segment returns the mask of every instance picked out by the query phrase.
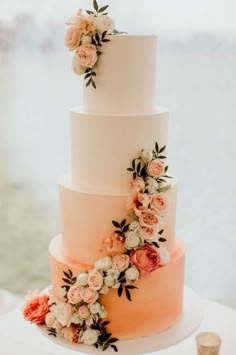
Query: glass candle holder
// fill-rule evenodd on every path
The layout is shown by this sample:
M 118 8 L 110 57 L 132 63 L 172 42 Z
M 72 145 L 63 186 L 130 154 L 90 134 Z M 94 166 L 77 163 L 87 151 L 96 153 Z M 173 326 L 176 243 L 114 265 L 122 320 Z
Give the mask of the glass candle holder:
M 196 336 L 197 350 L 197 354 L 200 355 L 218 355 L 220 351 L 221 341 L 220 337 L 216 334 L 211 332 L 205 332 L 201 333 Z

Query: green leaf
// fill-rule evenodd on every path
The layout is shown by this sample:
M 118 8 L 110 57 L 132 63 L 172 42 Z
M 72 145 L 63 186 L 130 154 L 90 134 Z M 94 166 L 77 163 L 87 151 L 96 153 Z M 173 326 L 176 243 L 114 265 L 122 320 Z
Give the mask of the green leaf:
M 163 229 L 161 230 L 160 230 L 158 234 L 162 235 L 162 234 L 164 231 L 164 229 Z
M 133 174 L 133 179 L 136 179 L 137 175 L 137 173 L 135 171 Z
M 84 78 L 87 79 L 91 77 L 91 73 L 87 73 Z
M 99 347 L 97 343 L 94 344 L 94 345 L 97 350 L 98 348 Z
M 161 242 L 166 242 L 166 239 L 161 237 L 162 238 L 157 239 Z
M 67 285 L 63 285 L 62 288 L 63 288 L 68 292 L 70 288 L 71 287 Z
M 96 76 L 96 73 L 94 71 L 90 74 L 93 76 Z
M 69 269 L 68 268 L 68 272 L 72 278 L 73 274 L 72 271 Z
M 107 31 L 104 31 L 102 34 L 102 41 L 104 39 L 107 33 Z
M 111 323 L 109 322 L 111 321 L 105 321 L 101 323 L 103 324 L 101 325 L 105 326 Z
M 141 162 L 139 162 L 137 168 L 137 172 L 140 173 L 141 166 Z
M 123 233 L 126 233 L 128 231 L 129 227 L 129 225 L 126 225 L 123 229 Z
M 139 288 L 133 285 L 127 285 L 126 288 L 129 289 L 137 289 Z
M 120 228 L 120 224 L 116 221 L 113 220 L 112 223 L 116 228 Z
M 132 167 L 135 171 L 135 160 L 137 159 L 133 159 L 132 162 Z
M 96 0 L 93 0 L 93 5 L 95 10 L 98 11 L 99 7 L 98 8 L 98 4 Z
M 119 339 L 117 338 L 113 338 L 109 339 L 107 343 L 109 343 L 109 344 L 117 342 Z
M 102 350 L 105 351 L 108 349 L 109 345 L 108 344 L 104 344 Z
M 100 13 L 105 11 L 109 6 L 110 5 L 106 5 L 106 6 L 101 7 L 98 12 Z
M 115 352 L 118 352 L 118 348 L 114 345 L 111 345 L 111 348 L 113 348 Z
M 99 41 L 100 43 L 100 38 L 97 32 L 95 35 L 95 38 L 98 43 Z
M 168 170 L 168 166 L 165 166 L 164 172 L 166 173 Z
M 159 147 L 157 141 L 155 144 L 155 149 L 158 154 L 159 152 Z
M 166 149 L 166 145 L 162 147 L 159 151 L 159 153 L 165 152 L 163 151 Z
M 127 168 L 127 170 L 133 172 L 134 171 L 133 168 Z
M 159 246 L 157 242 L 152 242 L 153 245 L 157 248 L 159 248 Z
M 63 274 L 69 279 L 71 278 L 71 275 L 68 273 L 64 271 L 63 270 Z
M 102 42 L 106 43 L 107 42 L 112 41 L 109 39 L 103 39 Z
M 121 223 L 121 227 L 123 228 L 124 227 L 126 223 L 126 219 L 123 219 Z
M 90 16 L 90 14 L 94 14 L 94 12 L 90 10 L 86 10 L 86 11 Z
M 166 156 L 158 156 L 159 159 L 166 159 Z
M 123 287 L 121 283 L 118 289 L 118 296 L 121 297 L 123 292 Z
M 94 81 L 92 79 L 92 85 L 94 89 L 96 89 L 96 85 Z
M 131 295 L 129 290 L 126 286 L 125 288 L 126 296 L 129 301 L 131 301 Z
M 92 80 L 91 77 L 86 84 L 86 88 L 87 87 L 91 84 Z
M 103 53 L 101 51 L 97 51 L 97 55 L 99 56 Z

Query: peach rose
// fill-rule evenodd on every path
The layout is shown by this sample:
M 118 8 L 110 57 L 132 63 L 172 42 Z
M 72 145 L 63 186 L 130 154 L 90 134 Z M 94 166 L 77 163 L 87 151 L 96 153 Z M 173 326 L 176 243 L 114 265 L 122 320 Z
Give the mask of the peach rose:
M 56 329 L 60 330 L 63 326 L 58 322 L 52 312 L 51 312 L 47 313 L 47 314 L 45 318 L 45 323 L 47 326 L 47 327 Z
M 80 291 L 80 295 L 82 299 L 85 303 L 89 303 L 90 304 L 95 302 L 98 298 L 98 293 L 94 290 L 92 290 L 88 287 L 82 287 Z
M 76 53 L 76 57 L 78 61 L 78 62 L 82 67 L 89 68 L 93 68 L 93 67 L 96 63 L 98 58 L 97 55 L 97 50 L 95 45 L 91 44 L 82 44 L 84 45 L 79 46 L 75 53 Z
M 139 217 L 139 222 L 141 226 L 148 227 L 152 226 L 157 225 L 160 221 L 159 217 L 156 215 L 155 211 L 154 211 L 150 209 L 146 209 L 146 210 L 140 212 Z
M 117 271 L 121 272 L 127 269 L 129 265 L 130 259 L 128 255 L 127 254 L 123 254 L 121 255 L 117 255 L 113 257 L 112 262 L 112 268 L 115 270 L 119 270 Z
M 148 241 L 152 240 L 156 237 L 157 233 L 157 227 L 156 224 L 153 228 L 153 226 L 145 227 L 147 226 L 140 226 L 140 232 L 143 238 Z
M 134 250 L 131 251 L 130 256 L 131 261 L 135 267 L 136 266 L 141 272 L 151 272 L 155 270 L 159 267 L 160 263 L 160 256 L 157 249 L 151 245 L 149 244 L 145 244 L 142 248 Z
M 38 324 L 42 324 L 45 322 L 45 318 L 47 314 L 49 311 L 49 302 L 48 304 L 49 299 L 48 295 L 41 295 L 33 298 L 27 302 L 23 310 L 23 314 L 25 319 L 34 323 Z
M 77 343 L 78 341 L 78 332 L 76 327 L 75 326 L 72 326 L 64 328 L 61 330 L 61 332 L 64 338 L 70 342 L 72 342 Z
M 90 317 L 90 312 L 87 306 L 86 305 L 82 305 L 79 309 L 78 311 L 79 315 L 80 318 L 82 319 L 86 319 Z
M 58 320 L 58 322 L 67 327 L 70 326 L 73 312 L 73 307 L 68 303 L 61 303 L 56 305 L 54 310 L 56 319 Z
M 133 186 L 134 191 L 139 192 L 143 192 L 145 189 L 145 184 L 144 180 L 140 177 L 136 177 L 131 183 L 132 188 Z
M 73 304 L 73 305 L 78 303 L 82 301 L 80 294 L 80 287 L 76 284 L 75 284 L 71 286 L 69 290 L 67 295 L 69 303 Z
M 147 167 L 147 171 L 150 176 L 157 178 L 163 174 L 165 166 L 164 165 L 160 160 L 156 159 L 150 162 L 149 163 Z
M 76 15 L 77 16 L 72 17 L 68 20 L 66 24 L 70 26 L 79 28 L 83 35 L 87 35 L 89 32 L 92 36 L 95 32 L 95 28 L 94 23 L 95 18 L 93 14 L 86 16 L 82 15 L 82 9 L 79 9 L 79 10 Z
M 102 247 L 101 252 L 103 252 L 107 255 L 112 256 L 122 254 L 125 252 L 124 239 L 123 237 L 118 235 L 118 234 L 115 233 L 110 236 L 110 237 L 103 240 L 102 243 L 103 244 Z
M 69 27 L 69 28 L 67 31 L 65 38 L 65 43 L 66 47 L 70 50 L 75 50 L 79 45 L 81 37 L 81 29 L 78 27 Z
M 103 277 L 101 273 L 97 270 L 95 269 L 91 271 L 90 270 L 88 277 L 88 284 L 90 289 L 95 291 L 100 290 L 103 284 Z
M 160 193 L 152 196 L 151 203 L 151 208 L 152 208 L 157 211 L 161 211 L 161 212 L 166 210 L 167 208 L 167 201 L 165 195 L 161 193 Z
M 50 305 L 54 303 L 61 303 L 65 302 L 66 290 L 64 288 L 57 286 L 52 286 L 50 290 L 49 288 L 48 294 L 49 292 L 49 303 Z

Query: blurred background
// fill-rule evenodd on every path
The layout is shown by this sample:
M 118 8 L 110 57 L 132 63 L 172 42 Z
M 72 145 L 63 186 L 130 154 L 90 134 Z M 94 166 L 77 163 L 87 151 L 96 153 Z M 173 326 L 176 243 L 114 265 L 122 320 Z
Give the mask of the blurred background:
M 143 1 L 108 0 L 100 4 L 110 4 L 110 13 L 116 20 L 117 29 L 133 33 L 154 33 L 159 35 L 158 58 L 157 103 L 170 109 L 168 159 L 173 172 L 179 179 L 179 189 L 177 219 L 177 235 L 184 239 L 187 246 L 186 283 L 202 296 L 236 308 L 236 224 L 234 219 L 236 211 L 236 161 L 235 157 L 236 147 L 236 24 L 235 19 L 236 5 L 234 0 L 155 0 Z M 64 47 L 65 20 L 75 13 L 79 7 L 88 9 L 92 8 L 92 1 L 24 0 L 0 1 L 0 245 L 0 287 L 22 295 L 29 289 L 42 289 L 50 283 L 48 248 L 49 241 L 60 231 L 60 221 L 57 190 L 57 181 L 59 176 L 70 170 L 69 109 L 80 102 L 80 79 L 70 70 L 72 54 Z

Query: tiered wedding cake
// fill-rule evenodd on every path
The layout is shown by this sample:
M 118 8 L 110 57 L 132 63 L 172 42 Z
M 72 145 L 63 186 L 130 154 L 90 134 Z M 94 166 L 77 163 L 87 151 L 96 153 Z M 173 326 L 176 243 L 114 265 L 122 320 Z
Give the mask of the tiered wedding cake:
M 84 41 L 86 52 L 81 54 L 80 60 L 89 62 L 94 59 L 91 52 L 101 38 L 108 39 L 102 46 L 102 53 L 96 66 L 96 72 L 87 65 L 84 78 L 90 80 L 83 88 L 83 103 L 81 107 L 72 109 L 70 115 L 72 173 L 61 178 L 59 182 L 59 188 L 62 228 L 62 234 L 54 238 L 50 245 L 51 274 L 53 290 L 50 294 L 51 318 L 46 316 L 46 323 L 52 330 L 79 325 L 76 331 L 78 336 L 70 339 L 94 344 L 94 334 L 82 336 L 93 322 L 92 330 L 101 331 L 94 319 L 99 323 L 101 318 L 107 318 L 111 324 L 104 323 L 108 331 L 118 338 L 133 338 L 160 332 L 174 324 L 181 317 L 183 296 L 184 268 L 184 244 L 175 236 L 175 223 L 177 182 L 175 178 L 166 175 L 168 168 L 164 163 L 167 141 L 168 113 L 166 109 L 156 107 L 155 92 L 157 37 L 153 35 L 136 35 L 118 34 L 110 36 L 105 32 L 94 42 Z M 67 293 L 63 295 L 66 306 L 76 307 L 77 319 L 74 315 L 67 321 L 68 315 L 58 301 L 59 295 L 56 286 L 63 286 Z M 73 62 L 74 69 L 78 70 L 78 63 Z

